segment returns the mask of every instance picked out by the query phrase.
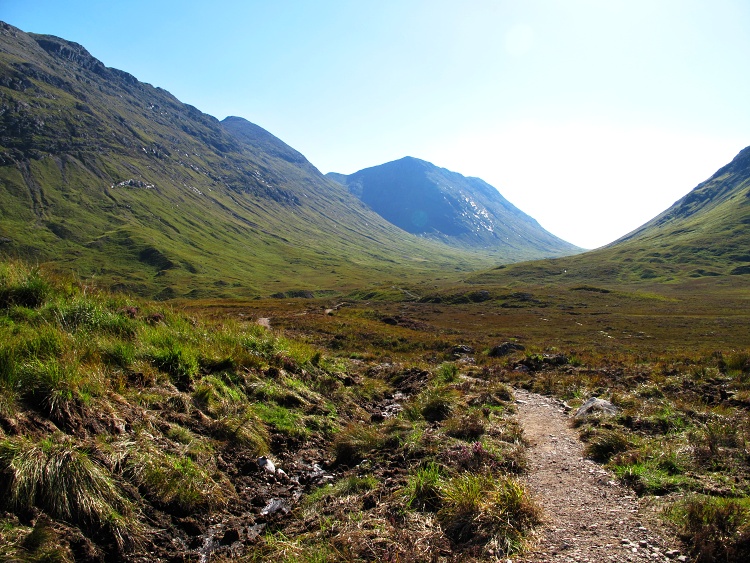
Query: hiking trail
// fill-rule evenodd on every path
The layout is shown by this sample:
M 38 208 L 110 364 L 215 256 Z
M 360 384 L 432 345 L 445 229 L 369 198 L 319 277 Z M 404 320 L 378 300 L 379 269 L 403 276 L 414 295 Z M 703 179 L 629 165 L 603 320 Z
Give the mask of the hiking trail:
M 584 457 L 584 446 L 573 428 L 562 404 L 559 400 L 517 389 L 515 393 L 518 416 L 529 444 L 528 454 L 529 466 L 524 480 L 533 496 L 542 507 L 544 523 L 540 529 L 537 544 L 523 557 L 511 559 L 515 563 L 552 563 L 657 562 L 662 563 L 689 561 L 678 549 L 678 542 L 659 526 L 646 500 L 636 498 L 635 493 L 619 484 L 614 476 L 599 465 Z

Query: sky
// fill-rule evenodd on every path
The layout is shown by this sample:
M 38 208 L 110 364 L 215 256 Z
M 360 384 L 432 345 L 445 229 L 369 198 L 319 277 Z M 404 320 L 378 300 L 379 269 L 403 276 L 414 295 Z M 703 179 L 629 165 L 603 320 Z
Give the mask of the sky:
M 255 122 L 304 154 L 322 172 L 350 173 L 409 155 L 465 175 L 482 178 L 553 234 L 582 247 L 595 248 L 616 240 L 661 213 L 750 144 L 750 71 L 750 3 L 745 0 L 320 0 L 131 0 L 120 2 L 84 0 L 0 0 L 0 19 L 28 32 L 53 34 L 81 44 L 106 65 L 123 70 L 220 119 L 233 114 Z

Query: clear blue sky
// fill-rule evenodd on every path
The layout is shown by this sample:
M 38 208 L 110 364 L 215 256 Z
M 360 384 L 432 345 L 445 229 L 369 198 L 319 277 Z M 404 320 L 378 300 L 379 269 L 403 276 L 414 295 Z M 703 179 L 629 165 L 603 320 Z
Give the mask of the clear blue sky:
M 82 44 L 106 65 L 126 71 L 221 119 L 236 114 L 264 127 L 307 156 L 320 170 L 347 173 L 410 155 L 467 175 L 481 177 L 553 233 L 587 249 L 606 244 L 644 223 L 676 201 L 750 143 L 750 3 L 746 0 L 260 0 L 170 1 L 0 0 L 0 19 L 29 32 L 54 34 Z

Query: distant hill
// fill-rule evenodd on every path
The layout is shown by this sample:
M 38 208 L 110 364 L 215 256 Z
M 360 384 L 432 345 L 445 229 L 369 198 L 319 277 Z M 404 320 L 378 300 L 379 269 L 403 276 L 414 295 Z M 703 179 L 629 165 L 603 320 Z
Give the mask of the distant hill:
M 582 282 L 586 281 L 649 282 L 665 282 L 730 276 L 732 280 L 750 282 L 750 147 L 746 147 L 730 162 L 665 211 L 642 226 L 606 247 L 570 258 L 509 266 L 479 275 L 473 279 L 493 280 L 505 283 L 509 280 Z
M 0 253 L 71 270 L 95 283 L 162 298 L 182 296 L 203 297 L 242 295 L 306 295 L 401 279 L 406 274 L 465 271 L 490 263 L 486 255 L 461 252 L 405 233 L 378 216 L 339 184 L 324 177 L 304 156 L 260 127 L 236 116 L 220 121 L 121 70 L 107 68 L 81 45 L 53 36 L 30 34 L 0 22 Z
M 532 218 L 507 201 L 495 188 L 478 178 L 467 177 L 413 157 L 406 157 L 399 160 L 361 170 L 350 175 L 328 173 L 328 177 L 347 186 L 350 192 L 389 222 L 411 233 L 461 248 L 480 248 L 519 260 L 574 254 L 582 250 L 546 231 Z

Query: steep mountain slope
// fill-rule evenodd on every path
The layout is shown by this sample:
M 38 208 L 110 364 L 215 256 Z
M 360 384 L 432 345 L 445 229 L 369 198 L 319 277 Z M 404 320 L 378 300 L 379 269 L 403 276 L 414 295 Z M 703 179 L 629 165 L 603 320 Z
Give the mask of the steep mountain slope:
M 347 186 L 348 190 L 388 221 L 411 233 L 462 248 L 480 248 L 511 256 L 516 260 L 558 256 L 576 253 L 579 249 L 547 232 L 533 219 L 508 202 L 495 188 L 478 178 L 469 178 L 419 159 L 407 157 L 402 159 L 362 170 L 350 175 L 330 173 L 329 177 Z
M 750 147 L 746 147 L 730 162 L 664 212 L 642 226 L 608 246 L 576 257 L 505 267 L 477 276 L 475 280 L 521 280 L 538 282 L 555 281 L 606 281 L 611 282 L 676 281 L 729 275 L 733 284 L 750 282 L 750 181 Z
M 412 236 L 382 220 L 338 184 L 327 179 L 300 154 L 263 129 L 235 116 L 221 122 L 120 70 L 107 68 L 79 45 L 56 37 L 28 34 L 0 22 L 0 253 L 41 262 L 51 261 L 101 283 L 160 297 L 251 294 L 343 288 L 396 279 L 409 270 L 419 274 L 470 269 L 486 262 L 486 257 L 463 254 Z

